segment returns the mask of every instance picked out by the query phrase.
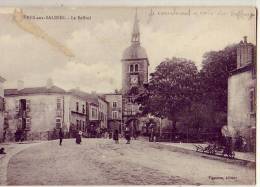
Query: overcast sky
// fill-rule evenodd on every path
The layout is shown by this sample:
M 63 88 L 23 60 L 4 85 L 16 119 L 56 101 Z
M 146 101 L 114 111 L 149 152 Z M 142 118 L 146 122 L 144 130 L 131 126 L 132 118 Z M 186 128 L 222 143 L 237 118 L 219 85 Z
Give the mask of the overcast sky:
M 54 84 L 66 89 L 78 87 L 85 91 L 110 92 L 121 87 L 121 59 L 124 49 L 130 45 L 130 41 L 135 11 L 135 8 L 23 8 L 23 13 L 29 16 L 66 16 L 66 18 L 82 16 L 91 17 L 91 19 L 79 20 L 31 20 L 19 20 L 14 14 L 14 8 L 0 8 L 0 75 L 6 79 L 5 88 L 17 88 L 17 80 L 24 80 L 25 87 L 38 86 L 44 86 L 47 79 L 52 77 Z M 249 42 L 256 43 L 255 9 L 251 8 L 175 8 L 138 8 L 138 14 L 141 36 L 141 45 L 146 49 L 150 63 L 149 72 L 151 73 L 160 62 L 166 58 L 177 57 L 183 57 L 194 61 L 198 68 L 200 68 L 203 54 L 211 50 L 222 50 L 225 46 L 239 42 L 246 34 Z

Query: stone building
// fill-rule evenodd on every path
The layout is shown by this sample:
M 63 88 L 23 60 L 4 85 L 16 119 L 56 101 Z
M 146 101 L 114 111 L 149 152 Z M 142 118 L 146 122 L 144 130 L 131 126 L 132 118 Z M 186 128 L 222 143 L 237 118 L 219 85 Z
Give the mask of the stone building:
M 35 139 L 53 139 L 53 134 L 58 135 L 58 130 L 61 128 L 68 133 L 70 137 L 74 137 L 79 130 L 87 134 L 88 133 L 95 137 L 103 131 L 107 130 L 108 103 L 104 98 L 94 94 L 90 94 L 79 90 L 79 88 L 67 91 L 54 85 L 50 79 L 44 87 L 38 87 L 24 88 L 23 81 L 18 81 L 17 89 L 5 89 L 4 93 L 6 100 L 6 115 L 8 127 L 7 132 L 8 136 L 7 140 L 11 141 L 15 140 L 15 134 L 18 135 L 18 139 L 30 140 Z
M 245 36 L 243 41 L 241 41 L 237 49 L 237 68 L 231 72 L 230 76 L 228 80 L 228 125 L 234 128 L 237 134 L 237 136 L 241 135 L 247 139 L 248 150 L 255 150 L 256 130 L 256 50 L 253 44 L 247 42 L 247 38 Z
M 88 97 L 87 100 L 88 117 L 87 118 L 87 128 L 88 136 L 91 137 L 97 137 L 98 134 L 100 130 L 100 123 L 98 113 L 99 115 L 99 103 L 97 97 Z
M 108 116 L 108 102 L 105 100 L 106 99 L 100 96 L 98 96 L 98 116 L 100 123 L 100 127 L 101 131 L 106 131 L 108 127 L 107 114 Z
M 5 89 L 4 93 L 6 100 L 6 109 L 8 121 L 8 125 L 7 134 L 8 140 L 14 140 L 16 134 L 18 139 L 16 140 L 27 139 L 48 139 L 50 135 L 48 131 L 52 131 L 63 126 L 67 130 L 69 123 L 65 117 L 65 97 L 66 91 L 52 84 L 52 81 L 49 80 L 45 87 L 38 87 L 24 88 L 22 80 L 18 82 L 18 89 Z
M 146 51 L 140 44 L 140 37 L 139 26 L 136 12 L 135 16 L 133 29 L 131 37 L 131 45 L 127 48 L 126 48 L 124 52 L 121 60 L 122 64 L 122 85 L 123 107 L 123 123 L 131 128 L 133 133 L 140 131 L 139 122 L 137 115 L 139 111 L 139 107 L 134 101 L 135 96 L 144 88 L 144 84 L 148 84 L 148 70 L 149 62 Z
M 2 77 L 0 75 L 0 142 L 3 141 L 4 132 L 6 127 L 5 124 L 5 106 L 4 91 L 4 85 L 3 85 L 6 80 Z
M 79 131 L 86 132 L 87 128 L 87 112 L 88 114 L 87 108 L 86 95 L 77 88 L 78 89 L 75 89 L 69 90 L 65 96 L 65 114 L 66 122 L 68 122 L 70 123 L 65 125 L 68 127 L 69 127 L 70 136 L 73 137 L 75 136 L 75 132 L 76 133 Z
M 122 126 L 122 94 L 116 93 L 113 93 L 109 94 L 105 94 L 105 99 L 108 103 L 108 130 L 109 132 L 113 132 L 116 128 L 121 134 Z

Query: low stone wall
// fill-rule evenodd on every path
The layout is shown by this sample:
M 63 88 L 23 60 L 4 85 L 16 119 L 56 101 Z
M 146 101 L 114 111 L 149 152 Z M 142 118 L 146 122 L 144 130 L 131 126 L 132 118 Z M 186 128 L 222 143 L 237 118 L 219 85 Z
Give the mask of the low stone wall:
M 54 131 L 36 132 L 32 132 L 28 131 L 22 135 L 22 141 L 26 141 L 43 140 L 51 140 L 58 139 L 59 137 L 59 131 Z M 5 140 L 1 139 L 0 143 L 1 142 L 13 142 L 17 141 L 15 137 L 15 131 L 7 131 Z M 64 132 L 64 138 L 69 138 L 69 134 L 68 132 Z M 20 139 L 19 141 L 21 141 Z

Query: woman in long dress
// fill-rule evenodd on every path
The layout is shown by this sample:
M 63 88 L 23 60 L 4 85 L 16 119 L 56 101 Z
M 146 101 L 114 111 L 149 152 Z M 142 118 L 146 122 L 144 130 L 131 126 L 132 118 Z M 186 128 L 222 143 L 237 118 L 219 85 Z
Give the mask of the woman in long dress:
M 119 142 L 119 134 L 118 130 L 115 130 L 113 134 L 113 138 L 116 144 L 120 143 Z
M 81 137 L 82 133 L 83 132 L 79 131 L 76 136 L 76 143 L 79 144 L 81 143 Z

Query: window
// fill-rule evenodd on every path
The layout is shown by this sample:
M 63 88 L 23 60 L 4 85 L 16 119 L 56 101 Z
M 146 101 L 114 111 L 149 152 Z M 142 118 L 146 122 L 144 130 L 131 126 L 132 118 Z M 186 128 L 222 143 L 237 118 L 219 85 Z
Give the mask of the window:
M 0 96 L 0 111 L 4 111 L 5 109 L 5 103 L 4 98 L 1 98 Z
M 117 106 L 117 102 L 113 102 L 113 108 L 116 108 Z
M 16 100 L 15 102 L 16 112 L 19 112 L 20 104 L 19 100 Z
M 25 126 L 26 130 L 30 130 L 31 123 L 31 119 L 30 118 L 26 118 L 26 128 Z
M 18 121 L 17 129 L 22 129 L 22 118 L 19 118 Z
M 254 109 L 256 108 L 255 105 L 256 107 L 255 94 L 255 88 L 252 88 L 250 91 L 250 111 L 251 113 L 255 113 L 256 110 Z
M 104 117 L 104 113 L 101 113 L 101 120 L 104 121 L 105 120 Z
M 82 105 L 82 113 L 85 114 L 85 105 Z
M 85 131 L 85 123 L 86 122 L 82 121 L 82 127 L 83 125 L 82 130 L 83 131 Z
M 135 64 L 135 72 L 138 72 L 138 64 Z
M 256 79 L 256 67 L 255 63 L 253 63 L 252 72 L 252 79 Z
M 112 111 L 112 119 L 118 119 L 118 112 L 116 111 Z
M 79 120 L 76 120 L 76 129 L 79 130 Z
M 130 72 L 133 72 L 134 70 L 134 65 L 130 65 Z
M 61 110 L 61 106 L 62 108 L 61 103 L 61 99 L 59 98 L 57 98 L 57 110 Z
M 95 112 L 93 107 L 91 111 L 91 115 L 94 119 Z
M 97 109 L 96 108 L 92 108 L 91 112 L 92 118 L 97 118 L 98 117 L 97 114 Z
M 80 111 L 79 110 L 79 104 L 80 103 L 76 102 L 76 112 Z
M 56 118 L 56 128 L 61 128 L 61 118 Z
M 26 111 L 26 107 L 27 103 L 26 105 L 26 99 L 21 99 L 20 102 L 20 108 L 22 111 Z

